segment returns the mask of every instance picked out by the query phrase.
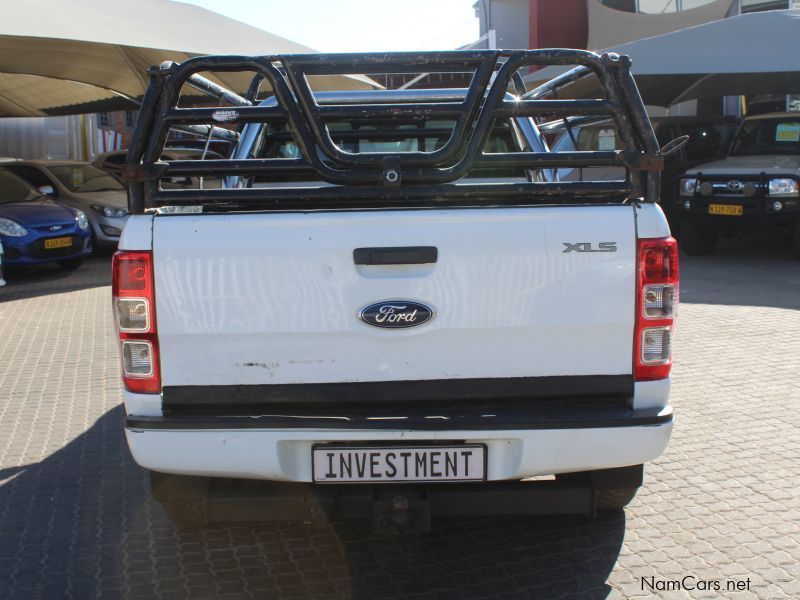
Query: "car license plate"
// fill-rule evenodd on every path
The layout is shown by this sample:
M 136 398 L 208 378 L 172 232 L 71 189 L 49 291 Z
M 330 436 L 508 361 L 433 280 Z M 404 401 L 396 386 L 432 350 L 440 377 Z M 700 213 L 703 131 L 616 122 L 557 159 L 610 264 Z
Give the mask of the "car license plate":
M 709 214 L 719 215 L 734 216 L 741 216 L 743 213 L 743 206 L 739 205 L 710 204 L 708 208 Z
M 44 249 L 54 249 L 59 248 L 68 247 L 72 245 L 72 237 L 64 237 L 60 238 L 45 239 L 44 243 Z
M 312 448 L 313 481 L 317 483 L 403 482 L 458 481 L 482 481 L 486 479 L 486 447 L 482 443 L 452 446 L 388 447 L 363 446 L 365 447 L 317 445 Z

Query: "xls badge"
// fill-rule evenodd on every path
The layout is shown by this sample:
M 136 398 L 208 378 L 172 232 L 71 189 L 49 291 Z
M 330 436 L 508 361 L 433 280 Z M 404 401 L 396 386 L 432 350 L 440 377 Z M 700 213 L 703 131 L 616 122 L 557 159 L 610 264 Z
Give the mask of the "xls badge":
M 599 242 L 596 248 L 594 248 L 591 242 L 585 242 L 573 243 L 561 242 L 566 247 L 561 253 L 578 252 L 616 252 L 617 250 L 616 242 Z
M 373 326 L 383 328 L 408 328 L 423 324 L 431 319 L 434 314 L 433 309 L 426 305 L 418 302 L 393 300 L 374 303 L 361 310 L 359 318 L 366 323 Z

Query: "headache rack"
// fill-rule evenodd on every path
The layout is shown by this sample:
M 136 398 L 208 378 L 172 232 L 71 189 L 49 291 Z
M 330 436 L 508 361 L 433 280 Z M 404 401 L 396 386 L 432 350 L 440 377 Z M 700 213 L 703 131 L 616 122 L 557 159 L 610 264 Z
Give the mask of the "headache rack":
M 272 56 L 204 56 L 149 69 L 150 82 L 143 100 L 124 168 L 132 214 L 164 206 L 200 205 L 211 210 L 304 209 L 369 206 L 407 206 L 441 204 L 575 203 L 635 200 L 657 202 L 662 156 L 632 76 L 628 57 L 578 50 L 548 49 L 520 51 L 489 50 L 415 53 L 278 55 Z M 318 103 L 307 76 L 392 73 L 416 74 L 471 72 L 470 86 L 459 101 L 370 103 L 368 92 L 363 103 Z M 483 148 L 498 119 L 525 117 L 567 120 L 578 116 L 606 117 L 613 122 L 624 148 L 604 151 L 484 153 Z M 191 160 L 161 160 L 169 130 L 179 130 L 212 139 L 236 142 L 246 123 L 286 123 L 299 152 L 298 158 L 263 158 Z M 328 125 L 333 122 L 372 121 L 379 123 L 426 120 L 451 120 L 453 127 L 442 145 L 430 151 L 349 153 L 333 141 Z M 160 181 L 170 177 L 224 177 L 263 176 L 313 170 L 321 185 L 190 189 L 161 189 Z M 529 173 L 581 167 L 625 167 L 627 176 L 619 181 L 559 181 L 557 177 L 528 177 L 528 181 L 486 182 L 464 179 L 473 169 L 516 168 Z M 530 66 L 571 65 L 580 66 L 550 82 L 522 95 L 521 76 Z M 558 99 L 558 87 L 591 73 L 598 77 L 604 97 L 597 99 Z M 200 76 L 201 72 L 251 72 L 255 75 L 244 97 Z M 179 98 L 186 85 L 218 100 L 215 107 L 179 108 Z M 260 83 L 269 82 L 275 101 L 266 106 L 255 100 Z M 511 86 L 521 96 L 512 101 L 506 97 Z

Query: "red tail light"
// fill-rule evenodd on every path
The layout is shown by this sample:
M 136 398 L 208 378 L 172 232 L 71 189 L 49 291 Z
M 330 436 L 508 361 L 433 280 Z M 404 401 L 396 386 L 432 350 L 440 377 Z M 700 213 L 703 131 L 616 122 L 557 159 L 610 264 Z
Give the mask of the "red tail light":
M 150 252 L 130 251 L 119 251 L 113 256 L 112 271 L 112 292 L 115 321 L 119 335 L 124 385 L 128 391 L 138 393 L 161 393 L 158 340 L 155 313 L 152 256 Z
M 637 286 L 636 319 L 633 363 L 635 380 L 642 381 L 661 379 L 669 376 L 672 364 L 672 342 L 679 297 L 679 269 L 677 243 L 673 237 L 665 238 L 639 239 L 637 245 Z

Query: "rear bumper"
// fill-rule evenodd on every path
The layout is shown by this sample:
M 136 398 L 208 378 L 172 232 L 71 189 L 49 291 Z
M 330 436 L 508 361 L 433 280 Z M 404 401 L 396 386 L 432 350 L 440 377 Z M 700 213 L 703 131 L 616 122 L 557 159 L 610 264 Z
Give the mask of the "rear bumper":
M 519 423 L 513 428 L 506 424 L 501 428 L 463 428 L 434 423 L 428 428 L 410 429 L 407 424 L 391 423 L 386 427 L 321 426 L 304 419 L 302 428 L 285 424 L 268 426 L 270 417 L 246 418 L 235 423 L 224 419 L 191 420 L 165 417 L 127 417 L 126 437 L 134 458 L 138 464 L 150 470 L 176 474 L 301 482 L 312 481 L 312 445 L 320 443 L 364 442 L 402 444 L 435 440 L 486 444 L 488 454 L 487 479 L 491 481 L 520 479 L 535 476 L 613 468 L 644 463 L 658 457 L 666 447 L 672 430 L 672 411 L 670 407 L 650 409 L 628 410 L 614 418 L 606 412 L 602 419 L 571 415 L 569 420 Z

